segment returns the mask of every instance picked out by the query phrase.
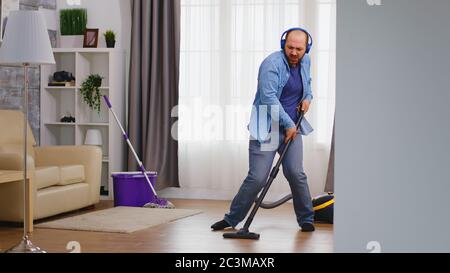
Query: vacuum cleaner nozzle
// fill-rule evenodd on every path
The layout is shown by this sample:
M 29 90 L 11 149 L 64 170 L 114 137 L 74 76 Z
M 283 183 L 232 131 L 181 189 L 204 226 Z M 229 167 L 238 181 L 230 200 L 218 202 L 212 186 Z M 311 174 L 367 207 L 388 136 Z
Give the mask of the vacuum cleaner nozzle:
M 251 232 L 245 229 L 241 229 L 237 232 L 231 233 L 224 233 L 223 236 L 224 238 L 235 239 L 244 239 L 259 240 L 260 236 L 259 234 Z

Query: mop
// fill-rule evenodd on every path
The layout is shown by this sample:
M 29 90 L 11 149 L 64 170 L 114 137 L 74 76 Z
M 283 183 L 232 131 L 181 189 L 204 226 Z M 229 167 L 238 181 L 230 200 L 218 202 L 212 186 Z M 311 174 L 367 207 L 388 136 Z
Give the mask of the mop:
M 263 200 L 269 189 L 272 183 L 276 177 L 279 171 L 280 166 L 285 155 L 291 145 L 292 139 L 289 139 L 282 152 L 276 164 L 273 168 L 265 185 L 263 189 L 261 194 L 257 198 L 253 208 L 245 223 L 243 228 L 236 232 L 230 233 L 224 233 L 223 236 L 224 238 L 237 239 L 248 239 L 257 240 L 260 238 L 260 234 L 249 231 L 249 228 L 259 208 L 262 207 Z M 301 111 L 297 121 L 296 126 L 297 130 L 299 128 L 304 115 L 304 111 Z
M 154 195 L 154 200 L 150 202 L 145 204 L 143 207 L 152 208 L 169 208 L 171 209 L 176 207 L 172 204 L 172 203 L 167 200 L 158 198 L 157 194 L 154 188 L 147 175 L 147 171 L 146 170 L 135 151 L 130 141 L 128 136 L 122 126 L 120 122 L 112 108 L 112 105 L 109 99 L 106 95 L 103 95 L 104 99 L 108 107 L 115 119 L 122 132 L 123 136 L 126 141 L 136 160 L 139 166 L 140 170 L 144 176 Z

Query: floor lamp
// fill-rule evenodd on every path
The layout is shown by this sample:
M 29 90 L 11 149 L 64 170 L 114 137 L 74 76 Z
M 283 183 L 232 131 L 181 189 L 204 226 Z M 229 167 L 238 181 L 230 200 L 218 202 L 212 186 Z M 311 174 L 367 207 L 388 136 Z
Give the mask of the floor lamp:
M 43 15 L 38 11 L 20 10 L 22 11 L 13 11 L 9 14 L 3 41 L 0 48 L 0 64 L 9 65 L 19 65 L 24 67 L 24 72 L 25 86 L 23 95 L 24 99 L 23 109 L 24 113 L 24 203 L 26 199 L 27 159 L 27 142 L 28 138 L 27 134 L 28 114 L 28 92 L 29 84 L 28 69 L 30 65 L 54 64 L 55 62 L 46 25 Z M 44 251 L 33 245 L 29 238 L 27 228 L 30 224 L 27 216 L 29 212 L 27 206 L 24 204 L 24 233 L 22 241 L 7 252 L 35 253 Z

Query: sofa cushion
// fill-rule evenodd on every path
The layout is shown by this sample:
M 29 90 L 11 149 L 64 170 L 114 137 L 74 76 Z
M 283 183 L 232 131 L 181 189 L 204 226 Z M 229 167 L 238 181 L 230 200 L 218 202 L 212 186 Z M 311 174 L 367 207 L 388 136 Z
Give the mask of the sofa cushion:
M 65 165 L 59 167 L 60 171 L 60 181 L 57 185 L 63 186 L 82 182 L 85 180 L 85 176 L 84 167 L 83 165 Z
M 90 187 L 89 183 L 76 183 L 76 184 L 64 186 L 55 186 L 43 189 L 36 193 L 36 202 L 34 218 L 36 219 L 40 219 L 62 213 L 86 207 L 93 204 L 89 201 Z
M 58 167 L 54 166 L 50 166 L 48 167 L 36 167 L 35 170 L 35 181 L 37 190 L 49 187 L 56 185 L 60 182 L 60 171 Z

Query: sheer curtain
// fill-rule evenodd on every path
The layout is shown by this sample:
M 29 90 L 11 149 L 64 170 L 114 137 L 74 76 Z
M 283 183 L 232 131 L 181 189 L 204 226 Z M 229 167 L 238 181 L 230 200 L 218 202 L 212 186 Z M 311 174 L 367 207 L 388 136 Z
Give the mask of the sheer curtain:
M 180 93 L 179 108 L 173 112 L 179 116 L 178 128 L 180 189 L 167 189 L 160 193 L 165 197 L 215 199 L 231 199 L 236 193 L 247 174 L 248 168 L 248 135 L 247 126 L 252 104 L 256 90 L 259 65 L 266 56 L 279 49 L 280 34 L 288 28 L 299 26 L 309 29 L 315 41 L 311 56 L 312 62 L 313 92 L 315 96 L 311 109 L 307 116 L 315 129 L 313 134 L 304 138 L 304 166 L 309 179 L 310 188 L 313 195 L 322 193 L 325 183 L 329 156 L 334 109 L 335 39 L 335 0 L 181 0 L 181 28 Z M 291 191 L 281 171 L 266 198 L 275 199 Z

